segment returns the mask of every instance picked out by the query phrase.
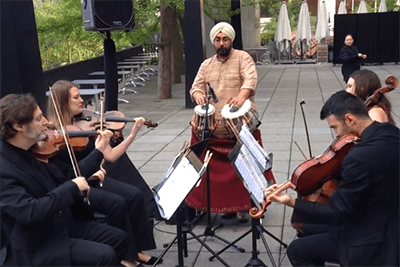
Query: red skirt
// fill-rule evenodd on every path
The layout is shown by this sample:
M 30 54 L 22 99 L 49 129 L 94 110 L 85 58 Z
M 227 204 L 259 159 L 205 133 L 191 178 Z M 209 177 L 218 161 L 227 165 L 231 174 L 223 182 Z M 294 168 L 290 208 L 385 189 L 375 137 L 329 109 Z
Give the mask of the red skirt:
M 246 211 L 251 208 L 250 195 L 244 186 L 242 181 L 238 176 L 228 157 L 228 155 L 232 150 L 236 143 L 236 139 L 225 139 L 212 136 L 208 148 L 213 155 L 209 163 L 210 183 L 210 202 L 211 212 L 216 213 L 232 213 L 242 211 Z M 194 187 L 187 197 L 185 202 L 188 206 L 201 211 L 207 211 L 207 174 L 204 174 L 198 187 Z M 266 180 L 275 183 L 275 179 L 271 170 L 264 173 Z M 255 138 L 262 147 L 262 143 L 260 131 L 256 129 L 253 134 Z M 195 144 L 201 140 L 192 129 L 191 144 Z M 203 162 L 205 153 L 203 153 L 200 158 Z

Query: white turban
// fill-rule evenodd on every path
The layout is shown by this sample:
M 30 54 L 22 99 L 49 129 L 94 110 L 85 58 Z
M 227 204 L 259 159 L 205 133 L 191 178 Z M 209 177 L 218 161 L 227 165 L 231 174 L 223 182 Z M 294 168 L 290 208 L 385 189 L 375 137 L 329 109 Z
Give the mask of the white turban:
M 221 32 L 227 34 L 229 38 L 233 41 L 235 38 L 235 32 L 232 26 L 229 24 L 225 22 L 220 22 L 213 27 L 210 32 L 210 37 L 211 43 L 214 43 L 214 39 L 217 34 Z

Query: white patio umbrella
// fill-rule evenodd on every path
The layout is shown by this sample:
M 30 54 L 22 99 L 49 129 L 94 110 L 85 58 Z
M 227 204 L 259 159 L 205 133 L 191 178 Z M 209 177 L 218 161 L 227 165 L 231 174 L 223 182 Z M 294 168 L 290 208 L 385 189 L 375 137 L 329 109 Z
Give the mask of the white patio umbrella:
M 343 1 L 341 1 L 339 6 L 337 14 L 347 14 L 347 11 L 345 6 L 345 2 Z
M 301 50 L 301 58 L 303 55 L 303 51 L 307 51 L 310 48 L 311 44 L 311 37 L 312 39 L 311 30 L 309 12 L 307 1 L 303 1 L 301 5 L 301 7 L 299 15 L 299 19 L 297 29 L 296 40 L 296 44 Z
M 319 6 L 318 4 L 317 24 L 315 35 L 315 37 L 319 44 L 322 40 L 329 36 L 329 32 L 328 21 L 325 3 L 325 0 L 321 0 Z
M 386 0 L 381 0 L 378 12 L 387 12 Z
M 290 21 L 289 21 L 287 9 L 285 0 L 283 1 L 281 6 L 279 15 L 278 19 L 277 28 L 275 36 L 275 44 L 278 49 L 280 53 L 284 52 L 289 55 L 290 54 L 290 50 L 291 32 Z
M 357 13 L 359 14 L 364 13 L 368 13 L 366 5 L 364 0 L 361 0 L 359 6 L 359 8 Z

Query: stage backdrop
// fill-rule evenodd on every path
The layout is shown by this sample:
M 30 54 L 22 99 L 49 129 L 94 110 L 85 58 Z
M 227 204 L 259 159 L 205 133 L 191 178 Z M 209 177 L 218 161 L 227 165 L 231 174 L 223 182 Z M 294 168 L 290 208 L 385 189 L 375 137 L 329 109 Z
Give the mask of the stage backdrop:
M 399 62 L 400 48 L 399 44 L 400 40 L 400 26 L 399 28 L 400 20 L 399 12 L 385 12 L 383 13 L 349 14 L 335 15 L 334 40 L 334 56 L 333 63 L 341 63 L 340 56 L 340 51 L 344 44 L 344 39 L 347 34 L 352 34 L 355 40 L 354 45 L 359 49 L 360 53 L 367 54 L 367 58 L 363 63 L 376 63 L 381 64 L 387 62 Z

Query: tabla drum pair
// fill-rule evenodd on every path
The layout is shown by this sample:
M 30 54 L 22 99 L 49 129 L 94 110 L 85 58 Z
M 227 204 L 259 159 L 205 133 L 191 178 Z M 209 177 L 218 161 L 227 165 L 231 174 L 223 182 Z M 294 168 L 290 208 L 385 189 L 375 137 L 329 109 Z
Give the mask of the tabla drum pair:
M 242 125 L 246 124 L 252 132 L 259 126 L 260 122 L 257 115 L 254 104 L 250 100 L 246 100 L 242 106 L 239 109 L 235 110 L 228 104 L 225 105 L 221 111 L 223 122 L 228 134 L 223 136 L 216 136 L 222 138 L 228 137 L 229 138 L 233 138 L 237 136 L 241 129 Z M 194 109 L 194 114 L 190 123 L 193 128 L 198 135 L 201 136 L 204 129 L 205 106 L 197 105 Z M 209 104 L 208 116 L 209 120 L 209 129 L 212 134 L 217 128 L 219 122 L 216 118 L 215 109 L 213 105 Z

